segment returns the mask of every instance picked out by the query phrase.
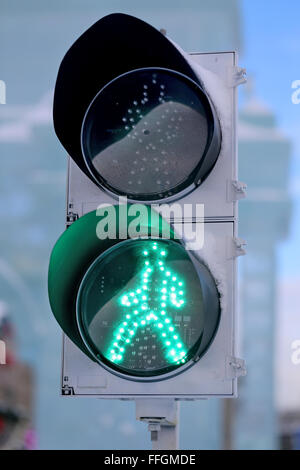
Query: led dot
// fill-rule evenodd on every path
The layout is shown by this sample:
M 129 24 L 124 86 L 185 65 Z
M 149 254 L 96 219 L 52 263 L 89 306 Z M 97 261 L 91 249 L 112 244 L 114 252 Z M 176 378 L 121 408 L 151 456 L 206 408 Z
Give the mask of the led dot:
M 166 271 L 166 275 L 169 276 L 172 274 L 168 271 L 167 273 Z
M 184 284 L 181 282 L 179 282 L 178 285 L 181 286 Z
M 179 338 L 177 337 L 179 336 L 175 335 L 172 337 L 176 340 Z
M 163 324 L 161 323 L 159 323 L 158 326 L 159 328 L 163 328 Z
M 174 330 L 174 328 L 173 327 L 169 327 L 169 331 L 173 332 Z
M 166 296 L 164 294 L 162 297 L 162 300 L 166 300 Z
M 165 303 L 161 303 L 161 304 L 162 307 L 166 307 L 166 304 Z
M 114 354 L 115 352 L 115 350 L 111 350 L 111 353 Z
M 149 265 L 149 261 L 146 261 L 145 264 L 147 267 Z
M 179 294 L 182 295 L 183 295 L 183 291 L 179 291 Z
M 171 344 L 170 341 L 166 341 L 166 345 L 169 346 Z
M 151 272 L 151 268 L 148 268 L 147 271 L 148 272 L 150 273 Z
M 165 337 L 166 337 L 166 333 L 162 333 L 162 336 Z
M 166 252 L 165 251 L 161 251 L 160 255 L 161 254 L 163 256 L 167 255 L 166 254 Z
M 117 357 L 118 360 L 121 360 L 122 358 L 121 354 L 120 356 L 119 354 Z
M 124 348 L 123 347 L 119 349 L 121 350 L 119 351 L 124 352 Z
M 130 335 L 134 335 L 134 331 L 132 329 L 130 332 Z
M 123 322 L 123 325 L 126 326 L 127 326 L 127 322 Z
M 182 346 L 181 342 L 180 344 L 179 342 L 177 345 L 178 348 L 181 348 Z
M 167 318 L 165 321 L 166 323 L 170 323 L 170 319 Z
M 121 338 L 120 334 L 119 336 L 118 334 L 117 339 L 120 340 Z
M 120 328 L 120 332 L 123 333 L 124 332 L 124 328 Z
M 126 343 L 129 343 L 131 341 L 128 339 L 126 339 Z
M 148 255 L 148 251 L 144 251 L 143 253 L 146 257 Z
M 177 278 L 174 276 L 172 278 L 173 281 L 176 281 Z
M 136 304 L 138 303 L 138 300 L 136 299 L 135 298 L 133 302 Z
M 136 316 L 138 314 L 138 310 L 135 310 L 134 313 Z
M 141 322 L 142 325 L 145 325 L 146 323 L 145 319 L 144 321 L 143 319 Z
M 164 267 L 160 267 L 160 270 L 163 271 L 164 271 Z
M 130 319 L 130 315 L 128 313 L 126 316 L 127 319 Z
M 164 285 L 168 283 L 167 282 L 165 279 L 163 282 Z
M 163 288 L 161 291 L 161 292 L 166 293 L 167 292 L 166 288 Z
M 159 265 L 163 265 L 162 261 L 159 261 Z
M 138 325 L 138 323 L 134 322 L 133 324 L 136 328 Z
M 161 312 L 162 315 L 165 315 L 166 313 L 163 309 Z

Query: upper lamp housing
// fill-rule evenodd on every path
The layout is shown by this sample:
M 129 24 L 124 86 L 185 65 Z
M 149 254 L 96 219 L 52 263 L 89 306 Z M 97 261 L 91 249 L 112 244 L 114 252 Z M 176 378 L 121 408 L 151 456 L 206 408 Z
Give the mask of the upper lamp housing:
M 203 182 L 213 168 L 219 156 L 221 145 L 221 133 L 220 124 L 214 106 L 206 92 L 200 79 L 179 49 L 160 32 L 148 24 L 136 18 L 122 14 L 112 14 L 101 19 L 85 32 L 68 51 L 61 64 L 56 83 L 54 101 L 54 123 L 57 136 L 73 160 L 90 179 L 113 197 L 126 196 L 132 201 L 143 201 L 148 202 L 181 198 Z

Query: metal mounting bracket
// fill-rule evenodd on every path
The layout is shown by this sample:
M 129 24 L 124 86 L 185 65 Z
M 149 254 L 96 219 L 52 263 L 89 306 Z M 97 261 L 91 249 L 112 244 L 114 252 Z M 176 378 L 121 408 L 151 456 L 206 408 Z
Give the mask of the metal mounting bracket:
M 241 67 L 235 66 L 228 68 L 228 86 L 233 88 L 243 84 L 247 83 L 247 79 L 246 75 L 247 75 L 246 69 Z
M 243 376 L 245 376 L 247 372 L 244 360 L 239 358 L 233 357 L 227 357 L 226 360 L 226 377 L 229 381 L 230 380 Z
M 179 441 L 179 402 L 174 399 L 156 398 L 158 399 L 141 399 L 135 399 L 136 407 L 136 419 L 148 424 L 148 429 L 151 434 L 152 449 L 156 450 L 174 450 L 178 449 Z
M 246 198 L 246 194 L 247 184 L 240 181 L 234 180 L 232 180 L 227 182 L 227 198 L 228 202 L 232 202 L 240 200 Z
M 236 237 L 233 238 L 229 237 L 228 242 L 228 249 L 227 247 L 228 252 L 227 259 L 232 259 L 237 257 L 246 255 L 245 245 L 246 246 L 247 245 L 246 241 L 240 238 Z

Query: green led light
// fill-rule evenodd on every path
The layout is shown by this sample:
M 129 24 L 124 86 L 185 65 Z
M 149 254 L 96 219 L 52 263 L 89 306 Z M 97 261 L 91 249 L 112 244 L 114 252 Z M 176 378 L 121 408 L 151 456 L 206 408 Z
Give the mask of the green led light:
M 153 332 L 157 327 L 161 332 L 161 336 L 164 340 L 163 347 L 165 358 L 168 362 L 173 363 L 183 360 L 186 353 L 182 349 L 182 343 L 171 318 L 165 318 L 169 308 L 180 307 L 184 300 L 176 301 L 176 289 L 173 284 L 167 288 L 168 283 L 164 276 L 171 278 L 171 283 L 176 281 L 177 277 L 169 269 L 164 273 L 165 269 L 162 260 L 158 258 L 162 256 L 166 257 L 167 253 L 165 250 L 150 255 L 148 250 L 144 250 L 143 254 L 150 257 L 144 264 L 144 268 L 140 272 L 140 278 L 142 285 L 137 287 L 135 290 L 121 296 L 121 305 L 125 308 L 132 308 L 131 305 L 143 302 L 141 306 L 141 310 L 133 310 L 133 314 L 141 316 L 139 323 L 131 319 L 131 315 L 127 313 L 125 316 L 128 322 L 122 322 L 126 329 L 120 327 L 119 330 L 124 336 L 117 335 L 121 344 L 115 343 L 118 351 L 112 348 L 109 349 L 109 357 L 112 362 L 120 362 L 126 357 L 127 349 L 126 345 L 130 343 L 130 336 L 133 342 L 139 329 L 147 325 L 151 326 Z M 144 292 L 148 288 L 145 284 L 149 284 L 150 299 Z M 157 248 L 157 243 L 152 245 L 152 248 L 155 252 Z M 159 305 L 159 292 L 163 294 L 160 298 L 162 301 Z M 184 293 L 182 289 L 179 293 L 182 297 Z M 179 282 L 178 285 L 182 286 L 183 282 Z M 156 285 L 151 286 L 155 280 Z M 131 350 L 131 354 L 136 352 Z M 158 289 L 160 283 L 162 286 Z M 122 356 L 119 352 L 123 352 Z

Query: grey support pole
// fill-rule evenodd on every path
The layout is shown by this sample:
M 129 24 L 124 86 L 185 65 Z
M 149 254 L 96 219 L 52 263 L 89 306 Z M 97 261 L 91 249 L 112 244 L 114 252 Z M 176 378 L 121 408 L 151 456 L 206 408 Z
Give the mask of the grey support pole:
M 154 399 L 146 399 L 135 399 L 136 407 L 136 419 L 147 423 L 151 434 L 152 450 L 175 450 L 179 448 L 179 402 L 173 399 L 158 398 Z

